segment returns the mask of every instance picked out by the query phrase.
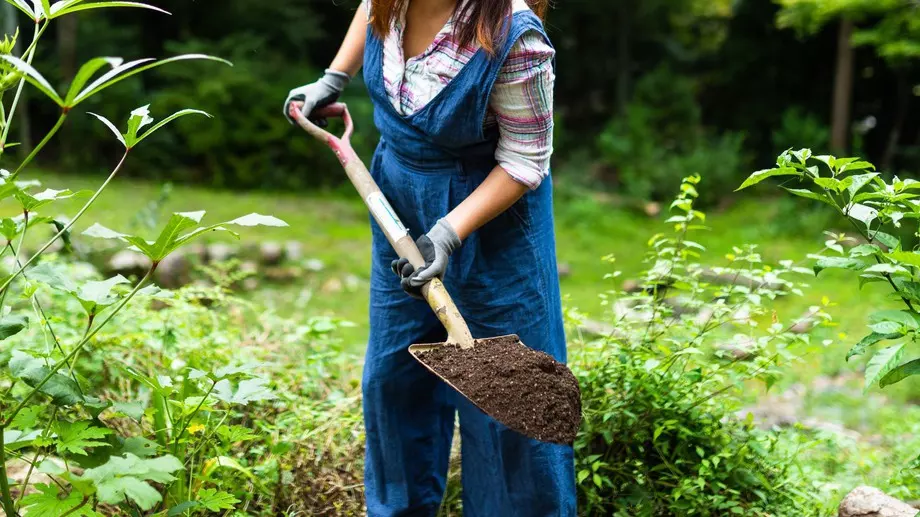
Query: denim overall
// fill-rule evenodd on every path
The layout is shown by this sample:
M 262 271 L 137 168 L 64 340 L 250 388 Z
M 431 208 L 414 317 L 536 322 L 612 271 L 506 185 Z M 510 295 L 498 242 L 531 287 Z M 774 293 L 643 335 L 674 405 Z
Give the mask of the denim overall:
M 371 221 L 373 235 L 370 310 L 370 335 L 362 381 L 366 435 L 365 481 L 368 516 L 436 516 L 445 489 L 455 418 L 459 413 L 462 463 L 463 509 L 465 517 L 567 517 L 576 515 L 573 449 L 566 446 L 539 443 L 508 429 L 487 416 L 416 362 L 407 351 L 408 344 L 445 341 L 447 334 L 426 303 L 406 296 L 389 265 L 396 256 L 376 223 Z M 375 123 L 382 136 L 371 165 L 371 174 L 413 237 L 421 236 L 476 189 L 496 165 L 497 129 L 482 130 L 492 86 L 514 42 L 528 30 L 544 31 L 541 22 L 530 10 L 513 14 L 508 36 L 493 58 L 481 49 L 446 87 L 425 107 L 410 116 L 399 115 L 388 98 L 383 82 L 382 43 L 369 29 L 364 59 L 364 77 L 375 108 Z M 451 258 L 443 280 L 475 337 L 491 337 L 516 333 L 530 346 L 565 361 L 566 350 L 555 256 L 551 179 L 547 178 L 538 189 L 531 191 L 507 211 L 469 236 Z

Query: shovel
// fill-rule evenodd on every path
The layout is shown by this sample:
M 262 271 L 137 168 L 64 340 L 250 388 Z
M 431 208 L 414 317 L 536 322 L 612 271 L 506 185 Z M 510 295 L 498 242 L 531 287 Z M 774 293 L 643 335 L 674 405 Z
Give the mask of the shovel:
M 408 347 L 409 353 L 425 367 L 487 414 L 511 429 L 540 441 L 569 444 L 573 442 L 581 422 L 580 393 L 576 379 L 569 369 L 547 354 L 528 348 L 515 334 L 485 339 L 474 339 L 465 321 L 441 280 L 436 277 L 421 288 L 422 295 L 447 331 L 447 342 L 434 344 L 414 344 Z M 338 138 L 302 116 L 300 103 L 292 103 L 290 114 L 305 131 L 331 148 L 389 242 L 400 257 L 406 258 L 416 269 L 426 264 L 414 241 L 350 144 L 354 128 L 352 119 L 345 104 L 333 104 L 318 111 L 316 117 L 342 118 L 345 126 L 344 134 Z

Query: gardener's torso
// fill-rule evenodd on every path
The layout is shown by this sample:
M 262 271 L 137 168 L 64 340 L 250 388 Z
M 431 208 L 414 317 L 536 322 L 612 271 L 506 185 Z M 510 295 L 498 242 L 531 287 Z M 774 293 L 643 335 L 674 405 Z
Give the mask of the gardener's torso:
M 542 24 L 522 0 L 514 0 L 515 9 L 507 36 L 497 42 L 494 56 L 487 53 L 476 43 L 461 46 L 454 36 L 455 20 L 451 17 L 427 48 L 407 60 L 404 52 L 422 47 L 419 42 L 406 42 L 406 11 L 400 12 L 385 40 L 378 39 L 369 29 L 364 62 L 364 76 L 375 110 L 375 122 L 382 136 L 381 152 L 392 153 L 412 167 L 431 170 L 436 168 L 490 170 L 499 163 L 514 179 L 534 189 L 549 172 L 549 160 L 552 150 L 552 111 L 553 51 L 543 31 Z

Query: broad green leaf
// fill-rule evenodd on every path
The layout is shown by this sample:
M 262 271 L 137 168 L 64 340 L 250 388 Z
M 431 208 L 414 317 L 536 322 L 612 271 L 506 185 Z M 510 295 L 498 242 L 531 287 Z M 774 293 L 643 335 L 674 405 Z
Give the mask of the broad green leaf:
M 84 4 L 80 4 L 73 7 L 55 10 L 52 5 L 53 18 L 85 10 L 103 8 L 126 7 L 140 8 L 158 11 L 167 14 L 171 14 L 167 11 L 155 6 L 143 3 L 130 1 L 101 1 Z
M 893 369 L 882 378 L 879 383 L 880 388 L 884 388 L 890 385 L 894 384 L 911 376 L 920 374 L 920 359 L 916 359 L 900 365 Z
M 176 119 L 187 115 L 196 114 L 205 116 L 211 119 L 211 115 L 201 110 L 189 109 L 184 109 L 173 114 L 156 124 L 136 139 L 135 145 L 149 136 L 170 122 Z
M 142 437 L 130 437 L 125 440 L 120 449 L 119 455 L 124 455 L 126 452 L 142 458 L 148 458 L 156 456 L 159 445 L 155 442 Z
M 813 179 L 814 183 L 823 188 L 832 191 L 837 192 L 841 192 L 846 188 L 841 183 L 841 181 L 835 178 L 827 177 L 819 177 Z
M 91 427 L 89 421 L 82 421 L 71 423 L 63 421 L 58 421 L 55 426 L 56 435 L 55 442 L 57 451 L 62 454 L 70 453 L 85 456 L 87 455 L 86 448 L 101 447 L 106 447 L 110 445 L 102 439 L 113 432 L 109 429 L 100 427 Z
M 119 300 L 119 297 L 112 292 L 116 285 L 131 283 L 125 278 L 121 274 L 103 281 L 88 281 L 83 284 L 76 296 L 88 314 L 96 314 L 101 310 L 113 304 Z
M 39 208 L 58 200 L 67 199 L 79 195 L 83 195 L 84 192 L 73 193 L 69 190 L 61 190 L 47 189 L 37 194 L 32 195 L 24 191 L 17 192 L 15 196 L 20 202 L 24 210 L 31 212 Z
M 878 216 L 878 211 L 875 209 L 865 205 L 857 203 L 852 203 L 845 208 L 844 211 L 846 215 L 854 219 L 863 223 L 868 228 L 872 222 L 876 220 Z
M 153 122 L 153 118 L 149 114 L 149 105 L 145 105 L 132 111 L 128 121 L 128 127 L 126 133 L 124 134 L 126 147 L 130 149 L 138 142 L 138 131 L 143 127 Z
M 825 269 L 837 268 L 835 269 L 860 270 L 866 266 L 866 263 L 862 260 L 854 258 L 842 257 L 820 257 L 813 267 L 816 276 Z
M 204 479 L 209 478 L 218 468 L 228 468 L 234 470 L 243 474 L 249 478 L 255 480 L 255 477 L 249 468 L 244 467 L 234 459 L 226 456 L 220 456 L 218 457 L 209 459 L 203 464 L 201 474 Z
M 878 246 L 870 244 L 863 244 L 856 246 L 849 251 L 849 257 L 862 257 L 875 255 L 881 253 L 881 250 Z
M 38 491 L 24 497 L 22 503 L 28 517 L 60 517 L 64 515 L 70 516 L 84 516 L 89 514 L 73 511 L 83 503 L 84 495 L 75 489 L 68 494 L 63 494 L 60 487 L 56 484 L 37 484 L 33 487 Z M 88 504 L 87 509 L 92 511 Z
M 185 501 L 169 509 L 167 513 L 167 517 L 176 517 L 184 515 L 190 510 L 197 508 L 200 504 L 196 501 Z
M 253 213 L 236 219 L 223 224 L 230 224 L 249 227 L 256 226 L 287 227 L 287 223 L 279 219 L 272 216 L 262 215 L 257 213 Z
M 903 273 L 907 274 L 909 271 L 903 267 L 898 265 L 885 263 L 871 265 L 863 271 L 869 273 L 890 274 L 888 275 Z
M 911 329 L 916 329 L 920 328 L 920 316 L 912 312 L 905 310 L 884 310 L 877 311 L 869 315 L 869 323 L 876 323 L 889 321 L 897 323 Z
M 28 317 L 24 315 L 14 314 L 9 314 L 0 318 L 0 340 L 4 340 L 17 334 L 23 330 L 28 326 Z
M 812 191 L 805 189 L 794 189 L 785 187 L 781 187 L 781 188 L 794 195 L 801 197 L 810 199 L 815 200 L 826 203 L 831 204 L 831 200 L 828 199 L 827 196 L 821 193 L 816 193 Z
M 6 0 L 7 2 L 16 7 L 26 14 L 30 19 L 35 20 L 36 16 L 34 11 L 30 5 L 23 0 Z
M 812 155 L 812 149 L 804 148 L 796 151 L 792 151 L 791 154 L 798 160 L 800 164 L 804 165 L 807 161 Z
M 9 242 L 13 241 L 19 234 L 22 230 L 21 222 L 12 218 L 3 218 L 0 222 L 0 234 Z
M 865 377 L 865 387 L 867 389 L 878 383 L 885 375 L 899 364 L 906 344 L 902 343 L 878 351 L 869 361 L 866 368 Z
M 211 512 L 218 512 L 222 510 L 232 510 L 240 500 L 226 492 L 205 488 L 198 491 L 198 504 Z
M 11 64 L 15 68 L 24 74 L 25 80 L 34 86 L 60 106 L 64 105 L 63 99 L 59 96 L 49 82 L 34 68 L 26 62 L 11 55 L 5 54 L 0 54 L 0 59 L 4 60 Z
M 140 421 L 143 417 L 145 409 L 144 403 L 136 402 L 117 402 L 112 405 L 114 410 L 127 416 L 135 420 Z
M 9 449 L 14 450 L 33 445 L 32 442 L 41 436 L 42 432 L 38 430 L 30 431 L 23 431 L 15 429 L 5 429 L 3 432 L 4 446 Z
M 275 399 L 275 395 L 271 391 L 267 384 L 266 380 L 259 378 L 240 380 L 235 390 L 229 380 L 225 379 L 217 382 L 212 393 L 218 400 L 232 404 L 239 404 L 246 405 L 251 402 Z
M 886 254 L 886 257 L 894 261 L 908 265 L 915 266 L 920 266 L 920 253 L 904 251 L 896 251 Z
M 48 262 L 44 262 L 30 269 L 26 273 L 27 278 L 31 281 L 37 281 L 45 284 L 52 288 L 71 293 L 75 293 L 78 287 L 68 275 L 52 263 Z
M 51 12 L 50 0 L 40 0 L 40 2 L 42 17 L 46 18 L 50 16 Z M 38 4 L 36 4 L 36 12 L 38 12 Z
M 101 77 L 88 86 L 75 99 L 74 106 L 98 92 L 127 78 L 147 70 L 177 61 L 188 60 L 207 60 L 220 62 L 232 67 L 232 65 L 229 61 L 219 58 L 202 54 L 187 54 L 152 62 L 148 59 L 126 63 Z M 137 66 L 142 63 L 149 63 L 139 67 Z
M 904 326 L 900 323 L 892 321 L 882 321 L 880 322 L 868 325 L 868 327 L 872 330 L 874 334 L 885 335 L 896 335 L 900 336 L 905 334 L 904 330 Z
M 47 377 L 51 370 L 43 361 L 21 351 L 14 350 L 8 366 L 12 374 L 34 388 Z M 72 378 L 57 372 L 50 377 L 40 390 L 44 394 L 50 396 L 56 405 L 73 405 L 83 402 L 84 398 L 78 386 Z
M 127 144 L 123 136 L 113 123 L 103 116 L 92 112 L 86 112 L 95 117 L 106 125 L 115 136 L 120 143 L 127 148 Z
M 896 237 L 886 233 L 879 231 L 871 235 L 872 239 L 877 241 L 883 245 L 890 249 L 895 249 L 900 247 L 900 240 Z
M 916 301 L 920 302 L 920 283 L 913 281 L 909 281 L 901 278 L 897 278 L 893 280 L 898 290 L 898 295 L 905 297 L 912 301 Z
M 873 170 L 876 168 L 872 163 L 864 161 L 854 161 L 852 162 L 846 163 L 839 167 L 839 172 L 842 173 L 847 171 L 866 170 Z M 871 175 L 870 173 L 865 176 Z
M 107 239 L 114 239 L 123 240 L 127 235 L 116 232 L 105 227 L 95 222 L 93 225 L 83 232 L 83 235 L 91 237 Z
M 168 221 L 165 227 L 161 232 L 154 243 L 145 251 L 144 248 L 140 248 L 146 254 L 151 253 L 147 256 L 155 261 L 159 261 L 166 257 L 169 253 L 175 249 L 177 241 L 182 233 L 198 225 L 205 213 L 203 210 L 198 212 L 174 213 Z
M 75 106 L 88 98 L 97 91 L 102 89 L 101 85 L 106 83 L 121 74 L 144 63 L 148 63 L 155 60 L 152 58 L 144 58 L 120 64 L 107 72 L 95 80 L 80 92 L 70 104 L 71 107 Z
M 22 408 L 10 424 L 10 428 L 30 429 L 37 426 L 39 417 L 44 410 L 44 406 L 35 405 Z
M 792 167 L 780 167 L 778 168 L 768 169 L 757 171 L 749 176 L 736 191 L 739 191 L 759 183 L 770 177 L 783 176 L 797 176 L 801 177 L 804 174 Z
M 864 337 L 859 343 L 858 343 L 852 347 L 846 356 L 846 361 L 855 356 L 862 355 L 868 347 L 870 347 L 884 340 L 896 339 L 903 336 L 899 333 L 885 334 L 881 334 L 874 332 Z
M 143 459 L 129 453 L 121 457 L 113 456 L 103 465 L 85 470 L 82 478 L 93 482 L 97 490 L 98 499 L 104 503 L 118 505 L 128 500 L 134 502 L 144 511 L 148 511 L 161 501 L 161 495 L 147 481 L 166 484 L 175 480 L 173 473 L 183 469 L 182 463 L 174 457 L 169 455 L 157 458 Z
M 851 181 L 847 188 L 847 190 L 851 197 L 856 195 L 862 188 L 879 175 L 876 173 L 870 173 L 868 174 L 856 175 L 846 178 Z

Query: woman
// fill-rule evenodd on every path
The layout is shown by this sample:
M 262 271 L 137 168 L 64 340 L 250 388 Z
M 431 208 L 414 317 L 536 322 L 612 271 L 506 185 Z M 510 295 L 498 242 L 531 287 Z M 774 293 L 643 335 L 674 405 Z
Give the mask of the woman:
M 446 332 L 419 296 L 421 286 L 437 275 L 443 279 L 475 336 L 486 337 L 517 333 L 525 343 L 564 361 L 566 354 L 555 257 L 549 160 L 552 149 L 553 52 L 540 20 L 548 0 L 443 0 L 368 0 L 358 10 L 338 55 L 319 81 L 290 91 L 286 104 L 304 102 L 304 115 L 335 100 L 362 65 L 381 137 L 370 172 L 417 241 L 427 264 L 417 270 L 398 258 L 373 220 L 370 333 L 363 378 L 364 412 L 367 439 L 365 477 L 368 516 L 435 516 L 443 495 L 456 413 L 460 421 L 464 515 L 471 517 L 575 516 L 573 449 L 529 440 L 497 423 L 416 363 L 407 352 L 408 344 L 445 341 Z

